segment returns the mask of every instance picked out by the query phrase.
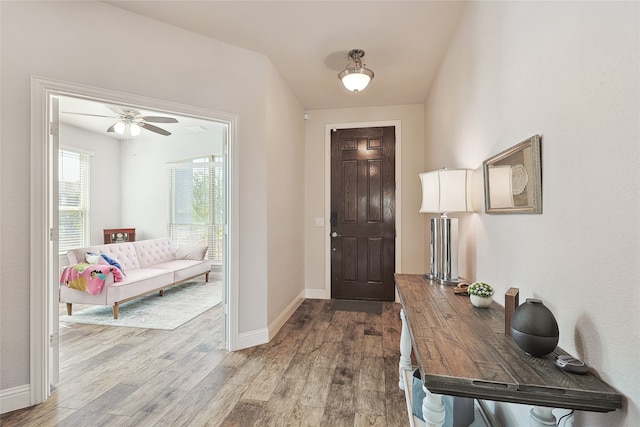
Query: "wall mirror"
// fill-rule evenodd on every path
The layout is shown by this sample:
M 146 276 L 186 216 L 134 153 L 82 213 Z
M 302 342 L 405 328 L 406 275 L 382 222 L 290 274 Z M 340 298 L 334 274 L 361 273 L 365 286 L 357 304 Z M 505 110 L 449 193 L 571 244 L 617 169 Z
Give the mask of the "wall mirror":
M 539 135 L 536 135 L 488 159 L 483 162 L 483 168 L 485 195 L 485 211 L 489 214 L 542 214 L 541 152 Z

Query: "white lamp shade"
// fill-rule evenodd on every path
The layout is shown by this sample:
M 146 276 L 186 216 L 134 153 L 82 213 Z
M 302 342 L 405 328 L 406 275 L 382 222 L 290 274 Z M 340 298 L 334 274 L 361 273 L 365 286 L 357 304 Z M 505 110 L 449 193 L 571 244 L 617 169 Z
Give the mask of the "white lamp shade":
M 422 202 L 420 210 L 421 213 L 439 213 L 472 212 L 471 195 L 471 188 L 472 170 L 460 169 L 443 169 L 435 171 L 419 174 L 422 185 Z
M 514 207 L 512 181 L 512 167 L 509 165 L 500 165 L 498 166 L 491 166 L 488 168 L 489 182 L 489 198 L 492 208 L 497 208 Z

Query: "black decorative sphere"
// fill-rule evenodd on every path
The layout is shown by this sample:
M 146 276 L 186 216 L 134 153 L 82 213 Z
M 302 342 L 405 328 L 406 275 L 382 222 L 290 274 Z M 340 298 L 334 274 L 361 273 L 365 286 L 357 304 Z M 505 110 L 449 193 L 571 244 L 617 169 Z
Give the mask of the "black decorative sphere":
M 544 356 L 552 352 L 557 346 L 559 339 L 559 331 L 556 319 L 550 310 L 538 299 L 528 298 L 525 303 L 516 308 L 511 321 L 511 335 L 518 346 L 528 354 L 539 357 Z

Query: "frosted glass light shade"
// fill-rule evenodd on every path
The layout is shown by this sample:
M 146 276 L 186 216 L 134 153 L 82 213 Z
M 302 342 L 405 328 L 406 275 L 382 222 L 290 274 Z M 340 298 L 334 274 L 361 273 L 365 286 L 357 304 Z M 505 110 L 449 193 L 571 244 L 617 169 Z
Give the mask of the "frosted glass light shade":
M 346 89 L 355 93 L 365 89 L 367 87 L 374 76 L 374 73 L 370 70 L 366 68 L 362 67 L 363 68 L 349 68 L 343 71 L 338 75 Z
M 419 213 L 438 213 L 469 212 L 473 211 L 471 200 L 471 186 L 472 170 L 460 169 L 443 169 L 435 171 L 423 173 L 419 174 L 422 185 L 422 202 Z
M 115 124 L 113 130 L 117 133 L 121 135 L 124 135 L 126 126 L 124 122 L 121 121 Z
M 136 136 L 140 135 L 141 131 L 141 127 L 135 123 L 131 123 L 130 126 L 130 132 L 131 136 Z

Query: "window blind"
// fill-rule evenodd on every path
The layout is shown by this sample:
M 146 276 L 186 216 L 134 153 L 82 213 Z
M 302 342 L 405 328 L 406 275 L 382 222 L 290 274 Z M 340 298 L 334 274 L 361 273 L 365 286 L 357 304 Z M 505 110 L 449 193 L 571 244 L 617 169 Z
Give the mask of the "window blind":
M 90 158 L 88 154 L 77 152 L 67 149 L 59 149 L 59 178 L 58 182 L 59 196 L 59 253 L 62 254 L 71 249 L 87 246 L 89 242 L 89 180 Z
M 181 163 L 170 164 L 169 185 L 169 222 L 168 227 L 169 235 L 176 244 L 196 244 L 209 246 L 208 257 L 212 262 L 221 262 L 222 258 L 224 222 L 224 156 L 209 156 L 189 160 Z

